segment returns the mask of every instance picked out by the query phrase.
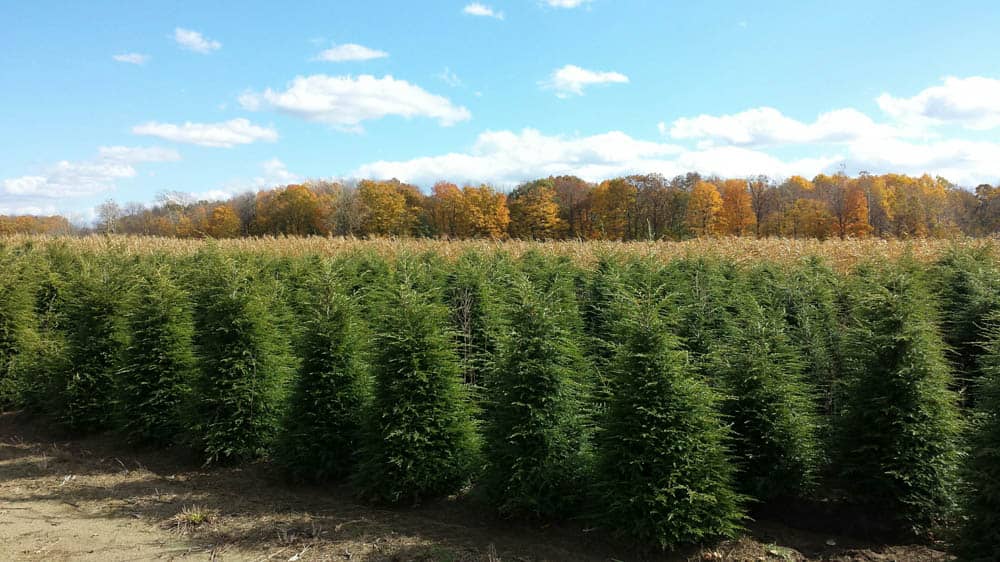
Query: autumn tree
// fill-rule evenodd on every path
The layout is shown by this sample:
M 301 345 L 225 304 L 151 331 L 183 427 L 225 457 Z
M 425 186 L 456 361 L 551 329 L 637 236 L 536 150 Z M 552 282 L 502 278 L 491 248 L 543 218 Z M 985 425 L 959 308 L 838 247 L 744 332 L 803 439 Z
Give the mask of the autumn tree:
M 361 226 L 361 233 L 368 235 L 399 235 L 406 234 L 409 221 L 407 203 L 403 194 L 397 190 L 394 184 L 387 182 L 377 182 L 365 180 L 360 183 L 358 189 L 362 215 Z
M 714 184 L 704 181 L 699 181 L 693 188 L 688 204 L 686 216 L 686 222 L 691 232 L 697 236 L 705 236 L 718 233 L 720 225 L 720 214 L 722 210 L 723 200 Z
M 743 236 L 751 226 L 755 225 L 756 221 L 752 206 L 752 198 L 745 180 L 731 179 L 724 182 L 722 186 L 722 204 L 720 220 L 720 225 L 728 235 Z
M 323 234 L 321 227 L 321 211 L 319 199 L 309 188 L 303 185 L 291 185 L 271 191 L 258 193 L 257 201 L 257 231 L 262 234 L 312 235 Z
M 624 240 L 635 238 L 635 206 L 637 189 L 623 178 L 615 178 L 601 183 L 592 193 L 593 202 L 592 210 L 594 217 L 594 226 L 603 239 Z
M 219 205 L 212 209 L 209 219 L 207 233 L 211 238 L 233 238 L 239 236 L 241 231 L 241 224 L 240 219 L 232 207 L 225 205 Z
M 485 184 L 478 187 L 466 186 L 462 190 L 464 200 L 465 226 L 464 236 L 498 239 L 505 237 L 511 220 L 506 196 Z
M 550 178 L 556 193 L 556 201 L 559 207 L 559 216 L 567 225 L 567 236 L 571 238 L 580 239 L 588 238 L 592 234 L 591 216 L 592 194 L 593 188 L 591 184 L 576 176 L 559 176 Z
M 466 236 L 464 224 L 466 217 L 466 204 L 463 192 L 455 184 L 446 182 L 437 182 L 432 189 L 432 195 L 428 201 L 430 222 L 433 232 L 439 236 L 445 236 L 455 238 Z
M 561 237 L 565 230 L 566 224 L 559 216 L 559 207 L 555 200 L 556 193 L 552 180 L 545 179 L 519 185 L 510 195 L 508 199 L 508 204 L 511 220 L 509 229 L 512 236 L 520 238 L 543 239 L 552 239 Z

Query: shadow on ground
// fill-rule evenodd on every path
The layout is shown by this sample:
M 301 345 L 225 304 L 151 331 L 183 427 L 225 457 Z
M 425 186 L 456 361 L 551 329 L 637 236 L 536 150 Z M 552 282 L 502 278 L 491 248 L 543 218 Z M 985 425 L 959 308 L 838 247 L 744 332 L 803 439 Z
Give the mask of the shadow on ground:
M 0 511 L 36 515 L 40 521 L 56 519 L 44 511 L 59 507 L 58 523 L 40 537 L 32 531 L 29 544 L 18 550 L 25 560 L 51 552 L 34 547 L 63 541 L 76 521 L 83 526 L 102 520 L 114 522 L 114 541 L 127 553 L 130 539 L 137 540 L 135 558 L 143 558 L 141 545 L 157 544 L 156 558 L 391 561 L 663 560 L 947 560 L 945 555 L 925 547 L 876 544 L 792 529 L 779 523 L 753 522 L 748 537 L 707 548 L 667 554 L 645 554 L 602 533 L 574 523 L 547 524 L 500 520 L 471 497 L 453 498 L 410 508 L 382 509 L 359 503 L 345 486 L 291 486 L 281 481 L 266 465 L 204 469 L 182 451 L 133 451 L 107 436 L 73 440 L 38 429 L 39 425 L 17 413 L 0 415 Z M 0 539 L 17 541 L 19 536 L 8 537 L 0 524 Z M 101 551 L 83 552 L 101 560 Z M 70 550 L 64 559 L 77 559 Z

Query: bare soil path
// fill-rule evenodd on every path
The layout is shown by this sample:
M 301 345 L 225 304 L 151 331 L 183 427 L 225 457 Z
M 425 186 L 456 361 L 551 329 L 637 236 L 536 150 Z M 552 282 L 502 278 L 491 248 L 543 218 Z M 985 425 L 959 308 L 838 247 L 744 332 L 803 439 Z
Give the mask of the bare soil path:
M 600 533 L 574 523 L 547 525 L 497 520 L 470 498 L 447 500 L 412 508 L 387 510 L 359 504 L 345 487 L 292 487 L 280 482 L 266 466 L 202 469 L 181 451 L 137 452 L 123 447 L 110 436 L 68 441 L 36 428 L 41 425 L 18 414 L 0 414 L 0 560 L 71 560 L 122 561 L 130 560 L 383 561 L 459 562 L 474 561 L 746 560 L 927 561 L 951 560 L 944 553 L 921 545 L 871 545 L 848 538 L 793 530 L 777 523 L 755 522 L 748 537 L 713 547 L 663 555 L 645 555 Z

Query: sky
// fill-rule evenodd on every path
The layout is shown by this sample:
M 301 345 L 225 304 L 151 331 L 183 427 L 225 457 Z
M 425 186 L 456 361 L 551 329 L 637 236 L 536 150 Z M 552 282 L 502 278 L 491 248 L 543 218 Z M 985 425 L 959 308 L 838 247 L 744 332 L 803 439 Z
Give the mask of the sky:
M 562 0 L 406 1 L 103 1 L 0 0 L 0 129 L 0 214 L 66 214 L 85 222 L 102 201 L 151 203 L 162 193 L 177 191 L 208 199 L 310 179 L 395 178 L 428 188 L 438 180 L 511 188 L 524 179 L 571 173 L 593 182 L 631 173 L 681 174 L 691 171 L 730 177 L 764 174 L 777 178 L 841 171 L 940 175 L 964 187 L 1000 182 L 1000 5 L 993 0 L 923 2 L 895 0 L 789 1 Z

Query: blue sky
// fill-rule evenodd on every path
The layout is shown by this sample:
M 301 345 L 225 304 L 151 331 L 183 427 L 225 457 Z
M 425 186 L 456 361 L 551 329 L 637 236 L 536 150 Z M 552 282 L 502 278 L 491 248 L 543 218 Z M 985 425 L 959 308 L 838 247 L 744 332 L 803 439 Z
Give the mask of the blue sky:
M 523 179 L 572 172 L 593 181 L 633 172 L 681 173 L 691 171 L 729 176 L 765 173 L 778 178 L 834 170 L 941 174 L 964 186 L 1000 182 L 1000 59 L 996 51 L 1000 5 L 984 0 L 941 3 L 904 1 L 783 2 L 591 0 L 378 1 L 358 2 L 90 2 L 10 1 L 0 4 L 0 18 L 8 24 L 0 38 L 0 130 L 5 133 L 0 159 L 0 213 L 70 213 L 85 219 L 102 200 L 150 202 L 162 191 L 184 191 L 208 198 L 310 178 L 395 177 L 427 187 L 437 180 L 489 182 L 507 189 Z

